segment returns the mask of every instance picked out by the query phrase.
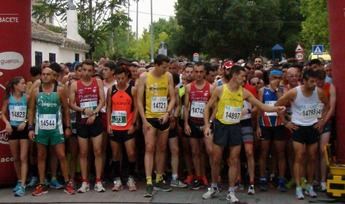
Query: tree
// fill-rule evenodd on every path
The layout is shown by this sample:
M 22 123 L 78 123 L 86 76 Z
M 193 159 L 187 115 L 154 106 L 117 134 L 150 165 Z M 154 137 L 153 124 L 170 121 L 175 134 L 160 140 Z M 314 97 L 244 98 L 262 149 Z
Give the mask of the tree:
M 327 48 L 329 48 L 329 40 L 328 19 L 327 4 L 326 0 L 301 0 L 301 13 L 305 19 L 302 23 L 302 30 L 301 34 L 304 44 L 306 48 L 311 48 L 313 44 L 323 44 Z
M 178 25 L 182 27 L 177 36 L 178 49 L 176 51 L 180 54 L 190 55 L 194 52 L 206 53 L 210 57 L 230 57 L 235 58 L 247 56 L 253 54 L 257 47 L 262 50 L 262 54 L 270 55 L 272 46 L 277 43 L 283 45 L 290 55 L 294 54 L 294 50 L 297 44 L 302 40 L 299 39 L 303 17 L 300 13 L 300 0 L 263 0 L 259 1 L 249 0 L 238 0 L 234 1 L 222 0 L 178 0 L 175 8 Z

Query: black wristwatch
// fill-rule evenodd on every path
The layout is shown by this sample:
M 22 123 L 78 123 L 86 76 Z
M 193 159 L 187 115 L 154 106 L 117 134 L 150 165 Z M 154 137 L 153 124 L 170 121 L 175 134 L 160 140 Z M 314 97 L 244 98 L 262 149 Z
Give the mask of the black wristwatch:
M 28 131 L 34 131 L 34 125 L 28 125 Z

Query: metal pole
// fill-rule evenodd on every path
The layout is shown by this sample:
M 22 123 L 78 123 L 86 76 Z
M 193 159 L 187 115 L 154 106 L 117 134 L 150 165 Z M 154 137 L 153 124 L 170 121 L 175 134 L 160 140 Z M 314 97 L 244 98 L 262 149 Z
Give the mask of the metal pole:
M 150 0 L 151 12 L 151 24 L 150 28 L 151 36 L 151 62 L 154 62 L 154 35 L 153 31 L 154 33 L 153 22 L 153 11 L 152 0 Z
M 128 0 L 128 19 L 130 19 L 130 0 Z M 128 31 L 127 40 L 129 43 L 130 33 L 131 29 L 130 28 L 130 24 L 128 24 L 129 26 Z
M 136 5 L 136 40 L 138 40 L 138 1 L 140 0 L 137 0 Z

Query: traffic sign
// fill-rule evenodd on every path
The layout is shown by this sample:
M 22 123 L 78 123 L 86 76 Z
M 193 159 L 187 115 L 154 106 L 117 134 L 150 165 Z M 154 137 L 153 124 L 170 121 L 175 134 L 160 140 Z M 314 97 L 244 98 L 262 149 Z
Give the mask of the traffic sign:
M 193 56 L 193 62 L 199 62 L 199 53 L 194 53 Z
M 296 53 L 295 58 L 299 61 L 303 61 L 304 57 L 304 54 L 302 53 Z
M 312 51 L 314 55 L 322 55 L 324 51 L 324 46 L 322 45 L 313 45 L 312 47 Z
M 298 44 L 295 50 L 296 53 L 300 52 L 304 52 L 304 50 L 300 44 Z

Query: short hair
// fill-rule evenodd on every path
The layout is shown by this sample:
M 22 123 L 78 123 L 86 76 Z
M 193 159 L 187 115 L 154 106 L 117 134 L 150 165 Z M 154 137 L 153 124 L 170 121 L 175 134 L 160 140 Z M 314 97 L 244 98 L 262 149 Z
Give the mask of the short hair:
M 159 54 L 159 56 L 158 54 L 154 60 L 154 64 L 158 65 L 158 66 L 163 64 L 163 62 L 169 63 L 170 62 L 170 58 L 165 55 Z
M 317 59 L 312 59 L 311 61 L 310 59 L 309 66 L 311 66 L 315 64 L 321 66 L 322 64 L 321 60 Z
M 305 80 L 308 80 L 310 78 L 315 78 L 319 79 L 319 72 L 316 70 L 314 70 L 310 68 L 306 69 L 305 69 L 303 73 L 303 77 L 301 77 Z
M 82 67 L 81 63 L 76 63 L 74 67 L 74 71 L 76 71 L 80 68 Z
M 38 66 L 32 66 L 30 69 L 30 75 L 33 77 L 35 77 L 41 74 L 41 68 Z
M 205 63 L 204 65 L 205 69 L 206 76 L 207 75 L 212 71 L 212 72 L 217 71 L 218 65 L 209 63 Z
M 85 59 L 81 64 L 81 66 L 86 65 L 92 65 L 90 66 L 95 67 L 95 64 L 93 60 L 89 59 Z
M 318 79 L 321 80 L 325 80 L 326 76 L 326 71 L 323 69 L 319 69 L 317 70 L 318 74 Z
M 172 76 L 174 85 L 175 87 L 178 83 L 179 85 L 180 79 L 180 75 L 176 73 L 172 73 Z
M 123 66 L 118 66 L 117 64 L 117 68 L 116 66 L 114 73 L 116 75 L 118 75 L 123 73 L 129 77 L 127 78 L 131 78 L 131 73 L 128 68 Z
M 113 61 L 111 60 L 109 60 L 102 66 L 107 67 L 112 71 L 115 71 L 119 66 Z
M 197 65 L 198 67 L 201 66 L 205 69 L 204 63 L 202 62 L 197 62 L 193 65 L 196 67 Z
M 55 62 L 52 63 L 48 66 L 54 71 L 57 73 L 61 73 L 63 70 L 61 66 L 59 66 L 61 65 Z
M 229 72 L 230 78 L 228 79 L 231 79 L 232 78 L 234 74 L 238 74 L 242 71 L 245 71 L 244 67 L 237 65 L 235 65 L 231 67 L 230 70 L 230 74 Z

